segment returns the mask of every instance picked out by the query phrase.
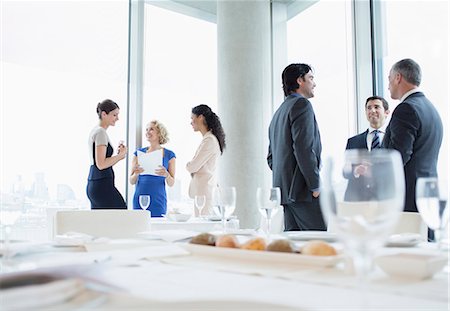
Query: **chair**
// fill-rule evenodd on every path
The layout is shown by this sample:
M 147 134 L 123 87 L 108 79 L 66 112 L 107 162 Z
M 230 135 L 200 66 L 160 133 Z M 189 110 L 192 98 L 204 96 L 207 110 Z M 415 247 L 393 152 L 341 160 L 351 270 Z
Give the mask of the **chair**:
M 71 231 L 82 233 L 97 237 L 120 238 L 130 238 L 137 237 L 137 233 L 150 230 L 150 215 L 148 211 L 142 210 L 79 210 L 75 211 L 59 211 L 56 213 L 55 226 L 55 232 L 57 235 L 64 234 Z
M 417 233 L 421 235 L 426 242 L 428 233 L 426 224 L 423 221 L 419 213 L 409 212 L 402 212 L 396 225 L 393 230 L 392 234 L 408 233 Z M 340 215 L 349 216 L 353 215 L 356 213 L 360 213 L 362 208 L 364 209 L 364 215 L 366 219 L 370 219 L 376 216 L 376 211 L 380 203 L 374 204 L 376 203 L 370 204 L 366 202 L 339 202 L 338 208 L 338 212 Z M 328 226 L 328 231 L 333 232 L 337 231 L 332 226 Z M 383 204 L 390 204 L 388 202 Z
M 420 213 L 410 212 L 403 212 L 399 219 L 393 233 L 397 234 L 402 233 L 418 233 L 423 237 L 426 242 L 427 240 L 427 236 L 428 232 L 427 227 L 421 217 Z

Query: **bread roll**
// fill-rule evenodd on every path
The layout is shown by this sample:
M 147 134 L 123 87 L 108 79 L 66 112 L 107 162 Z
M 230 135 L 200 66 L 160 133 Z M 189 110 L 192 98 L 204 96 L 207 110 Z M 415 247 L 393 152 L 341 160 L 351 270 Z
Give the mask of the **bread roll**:
M 222 247 L 235 248 L 239 248 L 239 243 L 236 237 L 233 235 L 227 234 L 229 235 L 222 235 L 216 238 L 216 247 Z
M 241 249 L 254 250 L 259 250 L 261 251 L 266 249 L 266 243 L 264 239 L 260 237 L 256 237 L 256 238 L 251 239 L 244 243 L 241 247 Z
M 294 252 L 294 248 L 292 244 L 289 240 L 285 239 L 278 239 L 280 240 L 275 240 L 270 243 L 267 247 L 267 251 L 283 252 L 287 252 L 291 253 Z
M 198 235 L 193 237 L 190 242 L 190 243 L 195 244 L 205 245 L 214 246 L 216 241 L 216 237 L 214 235 L 207 233 L 202 233 Z
M 303 247 L 302 246 L 301 253 L 305 255 L 322 256 L 333 256 L 337 254 L 337 253 L 334 247 L 327 243 L 323 241 L 317 240 L 307 242 Z

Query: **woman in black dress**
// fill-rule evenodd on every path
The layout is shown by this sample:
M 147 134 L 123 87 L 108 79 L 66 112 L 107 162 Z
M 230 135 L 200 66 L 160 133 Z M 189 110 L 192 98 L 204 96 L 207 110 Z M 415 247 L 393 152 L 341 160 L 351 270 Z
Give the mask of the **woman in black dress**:
M 116 188 L 114 184 L 114 173 L 112 166 L 125 158 L 127 154 L 127 147 L 122 144 L 118 145 L 118 154 L 113 156 L 113 149 L 106 131 L 109 126 L 114 126 L 118 119 L 119 111 L 119 106 L 112 100 L 106 99 L 98 104 L 97 111 L 100 121 L 99 125 L 92 130 L 89 136 L 89 145 L 91 156 L 91 165 L 88 178 L 87 191 L 87 195 L 91 203 L 91 209 L 127 209 L 126 204 L 121 194 Z

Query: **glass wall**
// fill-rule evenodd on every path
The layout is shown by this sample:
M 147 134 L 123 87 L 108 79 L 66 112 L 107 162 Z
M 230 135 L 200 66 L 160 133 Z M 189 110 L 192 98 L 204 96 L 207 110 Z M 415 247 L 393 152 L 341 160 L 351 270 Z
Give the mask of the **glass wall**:
M 115 148 L 119 140 L 126 140 L 128 39 L 128 1 L 89 2 L 77 1 L 48 2 L 36 1 L 2 1 L 2 45 L 1 72 L 2 76 L 1 95 L 2 106 L 1 121 L 1 134 L 2 204 L 13 202 L 24 204 L 28 211 L 31 207 L 68 206 L 89 208 L 85 190 L 89 168 L 88 137 L 90 130 L 99 123 L 96 111 L 97 103 L 107 98 L 115 100 L 121 108 L 120 119 L 115 127 L 107 129 Z M 115 166 L 117 188 L 124 194 L 125 184 L 125 161 Z
M 176 185 L 172 188 L 168 187 L 169 205 L 181 201 L 187 201 L 188 187 L 191 178 L 185 167 L 187 162 L 193 157 L 202 137 L 199 132 L 195 133 L 190 124 L 191 108 L 200 104 L 209 105 L 213 110 L 217 110 L 217 68 L 216 25 L 212 23 L 157 7 L 150 4 L 145 4 L 145 36 L 144 71 L 143 132 L 148 121 L 156 119 L 163 123 L 168 129 L 170 141 L 164 146 L 176 153 Z M 148 146 L 144 131 L 142 146 Z
M 351 12 L 351 4 L 347 1 L 319 1 L 287 22 L 287 41 L 288 63 L 307 63 L 313 67 L 316 85 L 315 96 L 310 100 L 314 109 L 321 134 L 323 150 L 322 157 L 332 156 L 335 158 L 343 155 L 346 145 L 347 139 L 355 134 L 356 128 L 354 73 Z
M 420 87 L 424 93 L 428 97 L 438 110 L 442 119 L 444 127 L 444 138 L 439 158 L 438 167 L 439 174 L 448 178 L 449 137 L 448 133 L 449 115 L 449 24 L 449 1 L 377 1 L 376 14 L 374 19 L 376 23 L 377 39 L 375 43 L 377 47 L 376 63 L 381 72 L 377 78 L 379 91 L 388 99 L 393 109 L 400 102 L 392 100 L 388 89 L 388 76 L 390 69 L 395 62 L 405 58 L 411 58 L 418 62 L 422 69 L 422 82 Z

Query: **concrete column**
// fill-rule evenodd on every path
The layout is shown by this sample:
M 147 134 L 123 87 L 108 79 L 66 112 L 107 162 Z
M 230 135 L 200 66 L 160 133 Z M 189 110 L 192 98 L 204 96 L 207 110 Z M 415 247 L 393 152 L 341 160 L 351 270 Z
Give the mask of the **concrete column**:
M 237 190 L 237 202 L 235 214 L 239 217 L 241 228 L 258 228 L 260 218 L 256 203 L 256 187 L 261 186 L 267 187 L 271 185 L 271 174 L 266 161 L 268 146 L 268 131 L 272 110 L 271 100 L 272 96 L 271 61 L 271 23 L 270 0 L 238 1 L 222 0 L 217 2 L 218 65 L 218 114 L 222 121 L 226 135 L 227 148 L 220 160 L 219 169 L 219 184 L 226 186 L 235 186 Z

